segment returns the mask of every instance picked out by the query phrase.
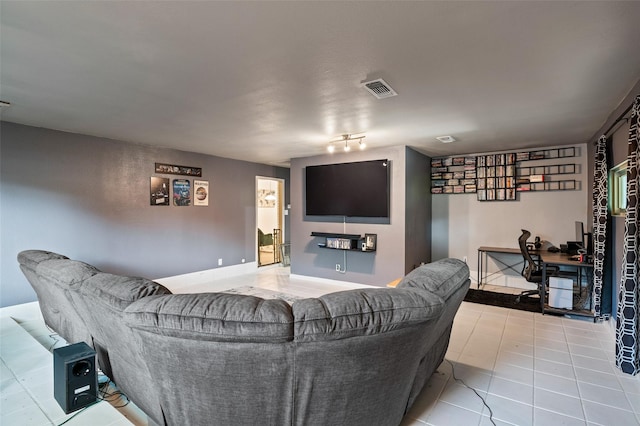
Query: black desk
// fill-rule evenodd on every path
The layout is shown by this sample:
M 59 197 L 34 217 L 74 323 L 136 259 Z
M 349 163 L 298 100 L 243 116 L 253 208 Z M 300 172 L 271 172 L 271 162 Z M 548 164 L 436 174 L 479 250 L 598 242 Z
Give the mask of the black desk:
M 521 268 L 517 269 L 516 267 L 523 264 L 524 260 L 519 248 L 510 248 L 500 247 L 482 246 L 478 248 L 478 288 L 490 277 L 508 269 L 521 274 Z M 534 256 L 539 256 L 541 259 L 543 282 L 547 282 L 547 268 L 550 266 L 558 266 L 565 269 L 561 276 L 575 278 L 581 291 L 583 283 L 586 277 L 587 290 L 588 292 L 593 280 L 593 264 L 580 262 L 572 259 L 572 256 L 562 253 L 555 253 L 547 251 L 540 251 L 534 250 L 529 252 Z M 574 310 L 554 308 L 549 306 L 547 302 L 545 287 L 541 286 L 540 295 L 542 313 L 559 313 L 587 317 L 596 319 L 594 313 L 590 310 Z M 500 263 L 503 267 L 497 271 L 487 274 L 488 257 L 492 257 L 496 262 Z M 509 254 L 518 256 L 518 260 L 510 263 L 497 258 L 492 254 Z M 590 304 L 589 308 L 592 309 L 592 298 L 589 296 Z M 574 271 L 566 271 L 566 269 L 571 269 Z
M 486 279 L 492 276 L 508 269 L 520 274 L 522 268 L 516 270 L 516 266 L 523 264 L 524 260 L 519 248 L 508 248 L 500 247 L 482 246 L 478 248 L 478 271 L 477 288 L 480 288 L 481 284 L 486 283 Z M 488 257 L 492 258 L 497 262 L 501 264 L 504 267 L 488 275 L 487 276 Z M 507 263 L 496 257 L 492 254 L 509 254 L 518 255 L 518 260 L 513 263 Z M 531 251 L 532 254 L 537 254 L 537 251 Z

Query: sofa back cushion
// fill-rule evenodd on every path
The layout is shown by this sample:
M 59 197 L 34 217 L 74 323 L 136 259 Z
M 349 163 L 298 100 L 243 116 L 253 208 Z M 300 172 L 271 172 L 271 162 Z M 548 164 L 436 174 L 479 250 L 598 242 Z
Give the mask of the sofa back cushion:
M 144 297 L 155 295 L 171 294 L 171 291 L 161 284 L 145 278 L 139 277 L 129 277 L 105 273 L 100 273 L 87 280 L 81 289 L 81 294 L 92 298 L 116 311 L 122 312 L 132 303 Z
M 65 256 L 57 253 L 41 250 L 26 250 L 18 253 L 17 259 L 20 265 L 30 269 L 35 270 L 38 264 L 46 260 L 57 259 L 69 259 Z
M 71 260 L 61 255 L 45 251 L 29 250 L 18 254 L 18 260 L 21 264 L 21 268 L 36 291 L 43 315 L 47 324 L 69 343 L 74 343 L 83 341 L 91 345 L 91 336 L 83 317 L 78 311 L 72 300 L 69 292 L 72 287 L 80 288 L 84 282 L 99 272 L 97 268 L 82 262 Z
M 37 268 L 36 271 L 40 276 L 53 283 L 62 289 L 67 290 L 72 287 L 80 287 L 87 280 L 101 271 L 93 266 L 83 262 L 69 259 L 52 259 L 40 263 Z
M 295 321 L 295 340 L 299 342 L 346 339 L 350 337 L 379 334 L 429 321 L 439 316 L 443 308 L 443 300 L 435 295 L 426 294 L 424 291 L 409 289 L 402 290 L 387 288 L 353 290 L 331 293 L 315 298 L 298 300 L 293 303 L 292 308 Z
M 446 259 L 422 267 L 408 275 L 397 288 L 352 290 L 294 302 L 295 340 L 298 344 L 296 355 L 296 425 L 348 424 L 353 425 L 382 424 L 398 424 L 432 373 L 442 361 L 447 348 L 452 320 L 469 285 L 467 264 L 451 259 Z
M 20 268 L 35 292 L 39 301 L 39 306 L 45 322 L 49 327 L 58 332 L 62 321 L 60 309 L 55 306 L 52 299 L 51 293 L 58 290 L 54 288 L 50 288 L 42 282 L 36 272 L 37 265 L 44 261 L 54 259 L 67 259 L 65 256 L 52 252 L 40 250 L 26 250 L 19 253 L 17 258 Z
M 292 304 L 295 321 L 296 363 L 295 401 L 296 425 L 305 426 L 332 424 L 366 425 L 373 424 L 397 425 L 401 422 L 420 361 L 424 357 L 425 343 L 434 333 L 434 328 L 445 307 L 443 299 L 422 289 L 377 288 L 352 290 L 324 295 L 318 298 L 299 300 Z
M 151 376 L 132 331 L 124 322 L 123 311 L 136 300 L 153 295 L 170 294 L 170 291 L 160 284 L 144 278 L 120 276 L 107 273 L 98 273 L 85 281 L 81 287 L 70 290 L 74 303 L 79 311 L 86 319 L 93 338 L 94 347 L 98 353 L 100 364 L 103 370 L 129 398 L 156 422 L 161 424 L 162 418 L 158 397 L 154 387 L 150 386 Z
M 293 393 L 294 349 L 293 342 L 293 320 L 290 306 L 282 300 L 265 300 L 252 296 L 218 293 L 182 294 L 146 297 L 131 304 L 125 311 L 125 319 L 140 343 L 144 359 L 152 373 L 152 385 L 158 392 L 162 412 L 168 424 L 204 424 L 214 426 L 261 424 L 277 425 L 292 424 L 291 400 Z
M 185 338 L 212 341 L 259 342 L 285 342 L 293 339 L 293 320 L 291 308 L 287 303 L 280 299 L 265 300 L 258 297 L 234 294 L 218 293 L 201 293 L 199 294 L 179 294 L 163 296 L 154 296 L 142 299 L 130 305 L 125 312 L 125 319 L 131 327 L 163 335 Z

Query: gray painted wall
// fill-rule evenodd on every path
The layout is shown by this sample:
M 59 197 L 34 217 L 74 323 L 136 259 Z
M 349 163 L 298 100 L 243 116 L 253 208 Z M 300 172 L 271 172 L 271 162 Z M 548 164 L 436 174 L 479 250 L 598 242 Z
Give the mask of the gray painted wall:
M 292 159 L 291 166 L 291 274 L 317 277 L 365 284 L 383 286 L 405 274 L 405 208 L 406 188 L 405 181 L 406 159 L 406 150 L 404 146 L 302 158 Z M 312 165 L 364 161 L 387 158 L 391 163 L 391 211 L 389 223 L 375 223 L 371 219 L 364 223 L 347 218 L 345 225 L 343 217 L 322 218 L 318 217 L 304 218 L 304 167 Z M 372 233 L 377 234 L 377 252 L 373 253 L 350 252 L 319 248 L 320 238 L 310 236 L 312 231 L 359 234 Z M 336 272 L 335 267 L 337 263 L 343 265 L 346 256 L 346 273 Z
M 2 122 L 1 126 L 0 199 L 1 263 L 0 286 L 0 307 L 36 300 L 35 294 L 19 269 L 16 259 L 17 252 L 26 249 L 42 249 L 54 251 L 94 265 L 108 272 L 156 278 L 215 268 L 219 257 L 223 259 L 223 266 L 255 261 L 256 249 L 255 175 L 284 178 L 288 184 L 288 169 L 168 149 L 150 147 L 106 139 Z M 150 176 L 154 176 L 154 162 L 202 167 L 202 179 L 210 182 L 211 198 L 207 207 L 150 206 L 149 197 Z M 289 192 L 286 187 L 285 192 L 288 204 Z
M 518 201 L 492 202 L 478 202 L 475 194 L 433 194 L 432 199 L 432 258 L 436 260 L 447 257 L 466 258 L 472 273 L 472 282 L 475 283 L 477 278 L 477 250 L 479 246 L 517 247 L 517 239 L 521 234 L 521 229 L 527 229 L 532 233 L 532 237 L 539 236 L 557 246 L 569 240 L 574 240 L 575 221 L 583 221 L 589 229 L 588 212 L 591 206 L 586 203 L 592 188 L 587 187 L 587 175 L 586 144 L 576 145 L 580 156 L 558 162 L 579 163 L 579 174 L 569 176 L 581 181 L 580 190 L 572 191 L 557 191 L 522 193 L 518 194 Z M 517 272 L 503 279 L 508 282 L 495 281 L 500 285 L 509 285 L 509 280 L 514 279 L 519 285 L 523 280 Z M 526 162 L 530 167 L 538 163 Z M 491 262 L 490 266 L 494 271 L 496 266 Z
M 410 148 L 406 148 L 406 166 L 405 175 L 406 183 L 405 208 L 405 273 L 409 272 L 422 263 L 429 263 L 431 259 L 431 210 L 430 175 L 431 163 L 430 158 Z

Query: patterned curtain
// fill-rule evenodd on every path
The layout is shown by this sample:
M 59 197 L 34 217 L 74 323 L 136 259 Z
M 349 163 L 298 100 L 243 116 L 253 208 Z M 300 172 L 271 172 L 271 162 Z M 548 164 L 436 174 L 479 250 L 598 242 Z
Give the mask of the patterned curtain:
M 593 198 L 593 245 L 594 265 L 593 294 L 592 298 L 593 302 L 595 316 L 600 318 L 602 310 L 602 292 L 604 273 L 604 267 L 606 251 L 606 243 L 608 219 L 608 192 L 607 188 L 608 170 L 607 157 L 606 153 L 607 147 L 607 138 L 603 134 L 598 141 L 596 147 L 595 168 Z
M 640 158 L 639 135 L 640 95 L 637 95 L 631 111 L 628 148 L 627 191 L 627 206 L 625 224 L 625 233 L 621 279 L 618 301 L 616 332 L 616 364 L 619 369 L 626 373 L 634 375 L 640 372 L 640 338 L 639 334 L 640 296 L 639 278 L 640 270 L 640 233 L 638 219 L 640 208 L 638 197 L 638 190 L 640 186 Z

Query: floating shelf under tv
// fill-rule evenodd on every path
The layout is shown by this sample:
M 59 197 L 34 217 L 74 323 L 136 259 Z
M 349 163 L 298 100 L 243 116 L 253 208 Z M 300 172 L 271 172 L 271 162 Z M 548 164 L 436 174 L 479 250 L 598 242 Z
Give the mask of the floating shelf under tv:
M 375 252 L 375 249 L 369 249 L 363 250 L 362 245 L 364 241 L 364 237 L 359 234 L 328 233 L 324 232 L 312 232 L 310 236 L 325 238 L 324 243 L 319 243 L 318 246 L 322 248 L 337 250 L 366 252 Z M 329 241 L 331 239 L 335 239 L 347 241 L 349 242 L 345 244 L 349 247 L 332 247 Z

